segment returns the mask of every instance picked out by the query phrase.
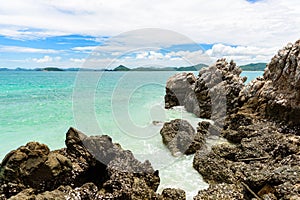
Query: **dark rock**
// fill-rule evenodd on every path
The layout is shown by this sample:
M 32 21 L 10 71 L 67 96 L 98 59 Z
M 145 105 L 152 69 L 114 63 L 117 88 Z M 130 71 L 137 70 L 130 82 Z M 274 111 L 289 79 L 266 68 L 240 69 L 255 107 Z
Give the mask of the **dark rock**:
M 167 188 L 162 191 L 162 200 L 175 200 L 173 199 L 180 200 L 185 200 L 186 198 L 186 196 L 185 191 L 180 189 Z
M 214 184 L 210 185 L 208 189 L 204 190 L 200 190 L 198 194 L 194 197 L 194 200 L 214 200 L 218 199 L 227 200 L 234 200 L 232 199 L 238 200 L 242 200 L 247 199 L 245 193 L 245 191 L 242 185 L 240 184 L 229 184 L 224 183 L 220 184 Z
M 300 142 L 299 144 L 300 137 L 292 134 L 283 134 L 277 131 L 276 126 L 271 123 L 256 122 L 256 127 L 251 124 L 249 126 L 255 130 L 250 137 L 246 136 L 241 139 L 239 143 L 235 144 L 221 144 L 213 146 L 210 152 L 206 150 L 198 151 L 195 155 L 193 165 L 196 170 L 201 174 L 206 181 L 212 184 L 219 183 L 223 183 L 234 184 L 238 182 L 244 182 L 255 192 L 263 191 L 267 186 L 273 189 L 267 194 L 261 194 L 261 196 L 267 197 L 288 199 L 291 194 L 296 195 L 298 190 L 295 188 L 293 193 L 289 192 L 284 185 L 296 185 L 300 183 L 299 168 L 298 164 L 299 162 Z M 238 132 L 240 128 L 244 129 L 242 125 L 235 130 Z M 250 192 L 246 192 L 246 194 L 251 196 Z
M 26 189 L 14 196 L 9 199 L 12 200 L 21 200 L 19 199 L 26 200 L 45 200 L 43 199 L 52 200 L 60 199 L 63 200 L 72 199 L 92 200 L 96 200 L 97 198 L 97 192 L 98 190 L 96 186 L 92 183 L 87 183 L 82 186 L 73 189 L 69 186 L 61 186 L 58 188 L 52 191 L 47 191 L 36 195 L 36 191 L 32 188 Z
M 164 124 L 164 122 L 162 121 L 152 121 L 152 124 L 156 126 L 159 126 Z
M 68 148 L 52 151 L 45 145 L 34 142 L 29 143 L 8 154 L 1 164 L 0 173 L 0 195 L 2 199 L 10 198 L 15 199 L 85 199 L 89 200 L 100 199 L 157 199 L 159 195 L 155 193 L 158 187 L 160 181 L 158 172 L 153 169 L 149 161 L 142 163 L 134 158 L 133 154 L 129 151 L 123 150 L 119 144 L 112 143 L 112 139 L 106 135 L 89 137 L 71 127 L 67 133 L 66 144 Z
M 1 187 L 3 192 L 5 192 L 7 197 L 15 194 L 27 187 L 30 187 L 40 191 L 50 190 L 59 186 L 60 185 L 65 185 L 70 184 L 70 180 L 72 168 L 72 164 L 70 160 L 63 155 L 56 152 L 50 152 L 48 146 L 35 142 L 31 142 L 14 151 L 10 152 L 4 159 L 1 165 L 0 172 L 0 179 L 3 184 Z
M 181 74 L 176 74 L 171 77 L 167 80 L 166 90 L 165 101 L 165 108 L 171 108 L 175 106 L 184 105 L 184 103 L 186 95 L 193 91 L 193 85 L 196 79 L 193 74 L 194 73 L 179 73 Z
M 208 150 L 204 148 L 196 152 L 193 163 L 193 167 L 202 175 L 203 179 L 209 183 L 235 183 L 237 180 L 234 175 L 234 172 L 230 169 L 232 165 L 232 161 L 227 160 L 223 158 L 217 154 L 213 151 L 208 151 Z
M 189 154 L 193 154 L 194 153 L 204 145 L 205 141 L 203 133 L 199 132 L 196 133 L 196 132 L 192 126 L 185 120 L 175 119 L 170 122 L 166 122 L 160 132 L 162 136 L 163 142 L 166 145 L 173 155 L 177 155 L 179 153 Z
M 299 119 L 300 115 L 300 66 L 300 59 L 299 55 L 300 45 L 300 39 L 294 44 L 289 44 L 278 52 L 267 66 L 263 78 L 259 78 L 251 82 L 248 86 L 244 88 L 240 95 L 240 99 L 245 102 L 245 104 L 242 109 L 248 109 L 259 114 L 261 116 L 282 124 L 291 128 L 298 127 L 299 130 L 300 123 Z

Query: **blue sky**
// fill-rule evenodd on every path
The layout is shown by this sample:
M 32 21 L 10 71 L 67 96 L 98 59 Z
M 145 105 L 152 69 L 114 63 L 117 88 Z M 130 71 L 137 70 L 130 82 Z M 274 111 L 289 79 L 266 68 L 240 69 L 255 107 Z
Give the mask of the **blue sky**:
M 139 66 L 178 66 L 201 63 L 209 64 L 221 57 L 235 60 L 239 65 L 254 62 L 269 62 L 271 58 L 278 50 L 289 42 L 293 42 L 300 38 L 300 7 L 297 0 L 216 0 L 212 1 L 196 0 L 185 1 L 175 0 L 160 1 L 156 0 L 150 2 L 145 0 L 135 1 L 126 0 L 122 1 L 96 0 L 74 0 L 71 5 L 67 0 L 29 0 L 25 2 L 20 0 L 0 1 L 0 67 L 14 68 L 19 67 L 29 68 L 55 66 L 60 67 L 103 67 L 101 68 L 112 67 L 122 64 L 132 67 Z

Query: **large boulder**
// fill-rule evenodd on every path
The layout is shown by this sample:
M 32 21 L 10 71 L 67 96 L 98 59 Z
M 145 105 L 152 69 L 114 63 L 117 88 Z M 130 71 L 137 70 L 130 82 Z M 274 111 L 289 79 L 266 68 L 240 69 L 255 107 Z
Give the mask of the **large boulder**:
M 67 148 L 54 151 L 50 151 L 46 145 L 35 142 L 31 142 L 9 153 L 4 159 L 0 167 L 0 198 L 4 199 L 8 198 L 17 199 L 55 199 L 55 197 L 62 199 L 88 199 L 92 200 L 97 199 L 154 199 L 160 197 L 156 192 L 160 181 L 158 172 L 153 169 L 149 161 L 141 162 L 136 159 L 130 151 L 122 149 L 120 145 L 113 143 L 111 138 L 106 135 L 89 137 L 71 127 L 67 133 L 66 142 Z
M 182 73 L 176 74 L 170 77 L 167 81 L 166 89 L 165 102 L 165 108 L 171 108 L 175 106 L 184 105 L 185 103 L 186 96 L 193 92 L 196 79 L 193 73 L 184 73 L 186 72 Z
M 184 200 L 186 199 L 186 195 L 184 190 L 171 188 L 167 188 L 162 191 L 162 200 L 175 200 L 173 199 L 180 200 Z
M 69 185 L 72 181 L 72 173 L 73 167 L 70 159 L 56 151 L 50 152 L 49 148 L 46 145 L 35 142 L 29 142 L 29 143 L 13 151 L 6 155 L 1 164 L 0 173 L 0 184 L 1 182 L 0 190 L 8 197 L 13 195 L 28 187 L 34 188 L 35 190 L 40 191 L 50 190 L 55 188 L 61 185 Z
M 246 78 L 239 76 L 242 71 L 232 60 L 229 64 L 225 59 L 219 59 L 215 64 L 207 68 L 201 69 L 197 78 L 196 79 L 192 73 L 186 74 L 188 73 L 177 74 L 168 79 L 166 86 L 165 105 L 166 109 L 171 107 L 181 105 L 185 107 L 187 111 L 194 113 L 197 116 L 203 118 L 212 119 L 218 121 L 220 126 L 221 126 L 226 115 L 237 111 L 239 92 L 243 89 Z
M 176 119 L 169 122 L 166 122 L 162 128 L 160 132 L 163 142 L 171 152 L 173 155 L 177 155 L 182 153 L 187 155 L 195 153 L 200 148 L 205 145 L 205 140 L 203 132 L 195 131 L 195 129 L 190 125 L 188 121 L 179 119 Z

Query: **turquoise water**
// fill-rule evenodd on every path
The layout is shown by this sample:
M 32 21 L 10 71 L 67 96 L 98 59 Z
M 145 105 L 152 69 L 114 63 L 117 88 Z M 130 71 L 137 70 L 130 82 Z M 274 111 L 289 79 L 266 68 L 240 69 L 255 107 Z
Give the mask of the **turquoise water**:
M 111 136 L 114 142 L 120 143 L 123 148 L 131 150 L 139 160 L 149 159 L 155 168 L 160 170 L 161 184 L 160 191 L 165 187 L 178 187 L 186 190 L 189 199 L 196 194 L 199 189 L 207 188 L 207 185 L 196 171 L 192 169 L 192 156 L 183 156 L 176 158 L 172 157 L 161 141 L 161 137 L 159 133 L 162 123 L 153 125 L 153 121 L 162 122 L 177 118 L 186 118 L 195 126 L 201 120 L 196 118 L 179 107 L 171 110 L 164 110 L 164 96 L 166 79 L 177 72 L 56 72 L 0 72 L 0 136 L 1 140 L 0 151 L 0 160 L 11 150 L 25 144 L 29 141 L 36 141 L 47 144 L 52 149 L 64 147 L 65 134 L 70 126 L 76 127 L 88 135 L 107 134 Z M 249 76 L 248 81 L 263 73 L 261 72 L 243 72 L 243 76 Z

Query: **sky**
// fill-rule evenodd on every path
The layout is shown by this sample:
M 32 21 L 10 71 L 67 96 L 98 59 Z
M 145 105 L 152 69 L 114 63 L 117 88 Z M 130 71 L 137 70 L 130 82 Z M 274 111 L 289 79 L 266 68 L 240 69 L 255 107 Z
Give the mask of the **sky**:
M 61 0 L 0 0 L 0 67 L 13 68 L 59 67 L 63 68 L 80 67 L 105 68 L 112 68 L 122 64 L 129 67 L 152 66 L 160 67 L 169 66 L 185 66 L 201 63 L 210 64 L 223 57 L 229 60 L 233 59 L 239 65 L 258 62 L 268 62 L 283 47 L 288 43 L 300 39 L 300 4 L 295 0 L 185 0 L 151 0 Z

